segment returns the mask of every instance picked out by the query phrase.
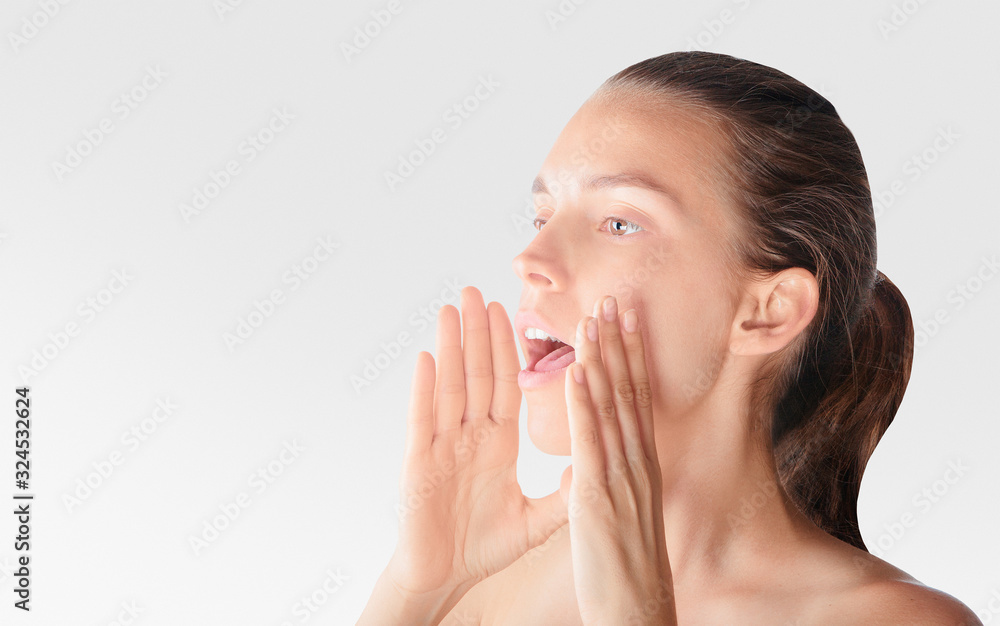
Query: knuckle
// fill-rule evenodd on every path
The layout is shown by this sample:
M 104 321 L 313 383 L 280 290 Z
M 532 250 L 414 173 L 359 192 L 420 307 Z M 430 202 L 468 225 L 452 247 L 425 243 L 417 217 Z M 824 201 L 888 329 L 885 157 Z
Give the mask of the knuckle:
M 480 409 L 476 408 L 466 407 L 463 416 L 463 422 L 476 420 L 477 421 L 484 417 L 485 413 Z
M 591 445 L 596 445 L 600 442 L 599 432 L 595 429 L 588 429 L 579 433 L 577 438 L 580 443 Z
M 442 383 L 438 388 L 439 393 L 444 394 L 459 394 L 465 392 L 465 387 L 464 382 L 457 382 L 455 383 Z
M 634 388 L 635 404 L 641 408 L 649 408 L 652 403 L 652 397 L 651 388 L 648 380 L 643 379 L 635 383 Z
M 624 403 L 632 403 L 634 398 L 634 392 L 633 387 L 626 379 L 615 384 L 614 389 L 615 396 Z
M 505 383 L 517 383 L 518 378 L 516 373 L 495 372 L 492 375 L 495 382 L 498 381 Z
M 492 377 L 492 369 L 489 367 L 470 367 L 465 370 L 465 374 L 466 378 L 483 379 Z
M 613 401 L 609 398 L 596 401 L 596 412 L 599 418 L 611 420 L 615 418 L 615 407 Z
M 603 343 L 612 345 L 621 343 L 621 336 L 619 332 L 619 322 L 616 320 L 615 322 L 604 324 L 602 324 L 603 327 L 600 339 Z
M 630 472 L 630 465 L 623 457 L 610 464 L 609 469 L 612 475 L 620 477 L 627 477 Z

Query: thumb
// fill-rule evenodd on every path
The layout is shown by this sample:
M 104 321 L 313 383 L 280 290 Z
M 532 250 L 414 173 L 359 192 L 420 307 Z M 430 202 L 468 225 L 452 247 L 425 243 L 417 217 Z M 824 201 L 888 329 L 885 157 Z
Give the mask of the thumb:
M 572 482 L 572 465 L 569 465 L 564 471 L 561 478 L 561 482 L 559 492 L 564 505 L 568 506 L 570 489 Z
M 568 509 L 562 495 L 562 488 L 541 498 L 525 498 L 527 505 L 526 513 L 529 545 L 528 550 L 542 544 L 557 530 L 568 522 Z

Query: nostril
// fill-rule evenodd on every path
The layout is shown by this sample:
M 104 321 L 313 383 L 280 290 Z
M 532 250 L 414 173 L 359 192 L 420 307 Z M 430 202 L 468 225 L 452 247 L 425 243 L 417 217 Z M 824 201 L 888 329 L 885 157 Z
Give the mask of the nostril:
M 552 281 L 546 276 L 542 274 L 532 272 L 528 274 L 527 281 L 532 284 L 539 286 L 548 286 L 552 284 Z

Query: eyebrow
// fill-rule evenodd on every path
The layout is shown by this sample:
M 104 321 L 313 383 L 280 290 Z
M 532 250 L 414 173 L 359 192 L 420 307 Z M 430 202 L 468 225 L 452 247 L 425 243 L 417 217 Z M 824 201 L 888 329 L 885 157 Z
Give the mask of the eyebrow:
M 586 191 L 606 189 L 623 186 L 642 188 L 665 195 L 677 206 L 681 206 L 677 194 L 671 189 L 656 180 L 645 172 L 637 171 L 628 171 L 610 175 L 593 175 L 584 179 L 581 188 Z M 536 194 L 540 193 L 551 194 L 542 177 L 536 177 L 532 184 L 531 193 Z

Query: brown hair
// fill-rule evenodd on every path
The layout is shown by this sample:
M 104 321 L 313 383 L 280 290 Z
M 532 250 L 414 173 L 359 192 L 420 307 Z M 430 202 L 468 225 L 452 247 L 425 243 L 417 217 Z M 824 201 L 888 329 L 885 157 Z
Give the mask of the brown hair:
M 772 356 L 748 395 L 751 414 L 769 420 L 776 465 L 782 485 L 798 508 L 826 532 L 866 551 L 857 520 L 857 500 L 865 465 L 895 415 L 908 382 L 913 352 L 913 325 L 906 301 L 895 285 L 876 269 L 876 235 L 872 198 L 861 154 L 853 135 L 827 99 L 795 79 L 770 67 L 727 55 L 698 51 L 669 53 L 634 64 L 608 79 L 595 93 L 604 96 L 643 96 L 678 105 L 706 120 L 727 140 L 720 165 L 727 183 L 721 191 L 737 209 L 744 237 L 733 243 L 740 274 L 769 274 L 796 266 L 814 274 L 820 290 L 817 315 L 796 342 Z

